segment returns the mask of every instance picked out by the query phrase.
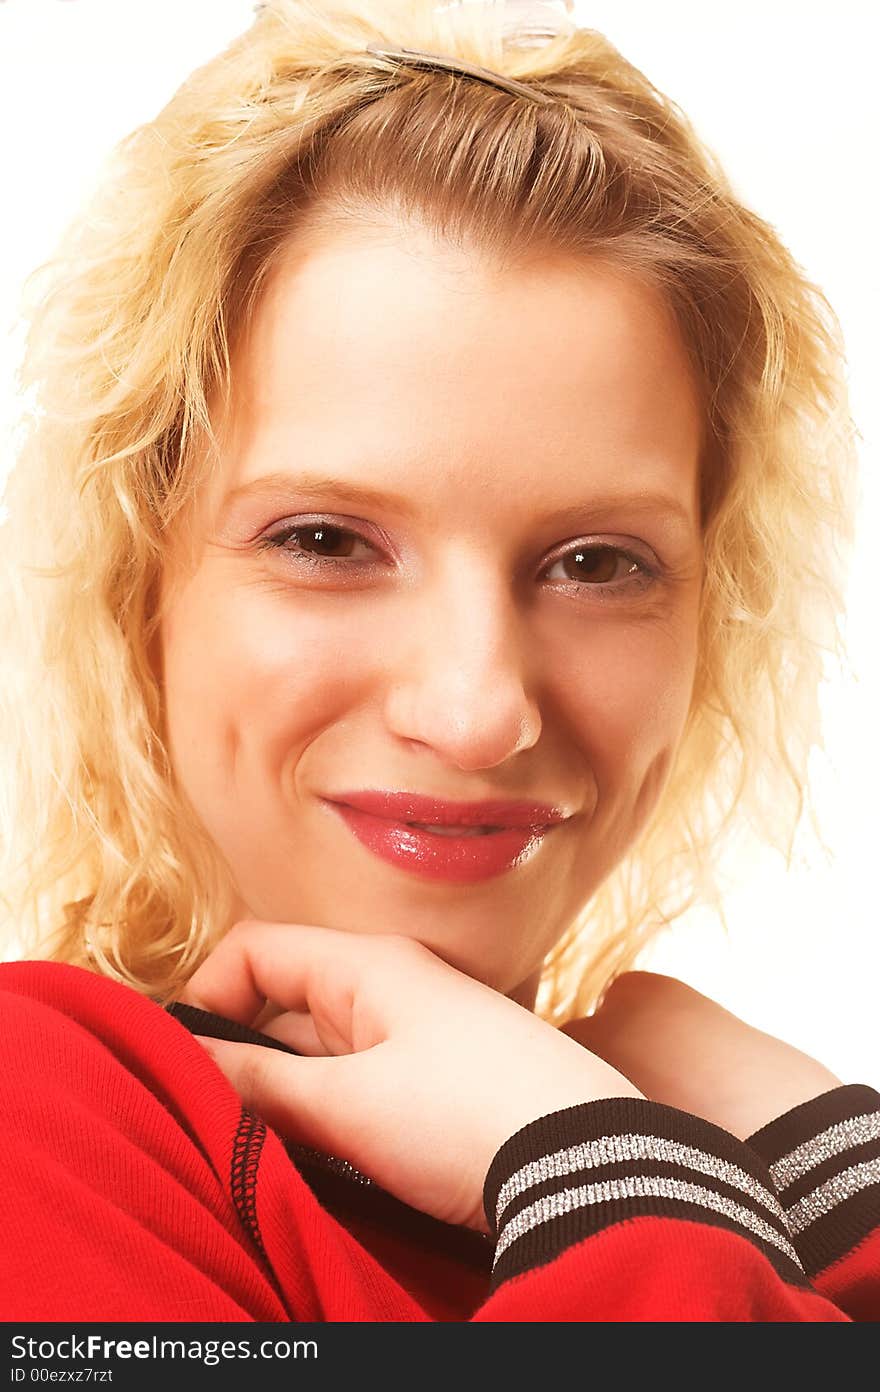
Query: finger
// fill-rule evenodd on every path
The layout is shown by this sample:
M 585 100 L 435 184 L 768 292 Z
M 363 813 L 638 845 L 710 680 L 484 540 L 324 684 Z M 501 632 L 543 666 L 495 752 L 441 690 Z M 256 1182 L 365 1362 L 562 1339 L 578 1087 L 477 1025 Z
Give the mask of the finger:
M 260 1013 L 255 1020 L 252 1027 L 261 1032 L 265 1032 L 267 1026 L 284 1011 L 281 1007 L 270 1001 Z
M 336 1052 L 327 1041 L 322 1038 L 311 1015 L 303 1012 L 288 1011 L 278 1016 L 262 1028 L 260 1032 L 289 1046 L 303 1056 L 333 1056 Z M 350 1052 L 346 1049 L 339 1052 Z
M 190 978 L 180 1000 L 250 1026 L 271 999 L 287 1010 L 309 1011 L 310 1000 L 319 995 L 320 974 L 334 976 L 344 995 L 352 974 L 352 958 L 358 942 L 357 936 L 340 930 L 307 925 L 245 920 L 234 925 Z
M 340 1058 L 298 1058 L 260 1046 L 194 1036 L 212 1057 L 249 1110 L 259 1115 L 282 1137 L 332 1154 L 343 1153 L 357 1166 L 358 1160 L 352 1152 L 352 1141 L 366 1130 L 364 1123 L 369 1119 L 375 1064 L 372 1057 L 376 1050 Z

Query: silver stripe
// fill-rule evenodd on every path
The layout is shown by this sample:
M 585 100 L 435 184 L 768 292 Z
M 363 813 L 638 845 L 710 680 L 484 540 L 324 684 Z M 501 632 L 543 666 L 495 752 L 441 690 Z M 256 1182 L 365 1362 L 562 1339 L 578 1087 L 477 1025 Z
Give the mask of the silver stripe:
M 770 1170 L 774 1183 L 781 1192 L 813 1168 L 846 1150 L 860 1144 L 880 1138 L 880 1111 L 860 1115 L 836 1124 L 800 1145 L 771 1165 Z
M 524 1166 L 501 1186 L 496 1205 L 496 1228 L 500 1230 L 503 1212 L 512 1199 L 537 1184 L 552 1178 L 559 1178 L 603 1165 L 632 1161 L 664 1161 L 684 1166 L 698 1173 L 740 1189 L 777 1218 L 783 1231 L 787 1231 L 786 1217 L 777 1197 L 753 1176 L 741 1168 L 705 1151 L 666 1138 L 637 1134 L 621 1134 L 608 1136 L 577 1144 L 542 1157 Z
M 705 1187 L 670 1177 L 648 1176 L 632 1176 L 564 1190 L 542 1197 L 513 1216 L 500 1233 L 495 1252 L 495 1265 L 503 1252 L 516 1240 L 542 1223 L 591 1204 L 601 1204 L 634 1197 L 659 1197 L 676 1199 L 716 1211 L 776 1247 L 801 1269 L 801 1263 L 793 1247 L 776 1230 L 752 1211 Z
M 796 1237 L 810 1225 L 852 1195 L 874 1184 L 880 1183 L 880 1158 L 875 1158 L 844 1170 L 837 1174 L 792 1205 L 787 1212 L 787 1218 L 792 1235 Z

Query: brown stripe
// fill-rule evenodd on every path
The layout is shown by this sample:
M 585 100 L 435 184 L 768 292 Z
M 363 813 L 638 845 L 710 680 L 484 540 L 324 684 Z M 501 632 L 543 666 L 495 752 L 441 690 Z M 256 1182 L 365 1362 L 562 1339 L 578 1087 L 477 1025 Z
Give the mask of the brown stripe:
M 806 1272 L 811 1279 L 835 1262 L 843 1258 L 880 1227 L 880 1192 L 876 1186 L 856 1193 L 839 1204 L 827 1214 L 809 1225 L 797 1238 L 797 1250 Z
M 813 1166 L 796 1181 L 784 1188 L 779 1189 L 780 1199 L 786 1210 L 821 1186 L 825 1182 L 846 1169 L 864 1162 L 880 1158 L 880 1138 L 859 1145 L 850 1147 L 830 1156 L 825 1160 Z
M 582 1185 L 635 1176 L 669 1177 L 706 1187 L 733 1203 L 748 1209 L 775 1229 L 788 1242 L 792 1241 L 782 1212 L 761 1203 L 737 1185 L 728 1183 L 715 1176 L 710 1176 L 689 1166 L 656 1160 L 633 1160 L 583 1169 L 550 1178 L 529 1186 L 511 1199 L 504 1209 L 502 1220 L 502 1230 L 520 1212 L 542 1197 Z M 768 1202 L 775 1197 L 768 1192 Z
M 525 1233 L 499 1255 L 492 1272 L 490 1292 L 494 1292 L 505 1281 L 524 1272 L 546 1265 L 568 1248 L 618 1223 L 638 1217 L 666 1218 L 724 1229 L 748 1241 L 765 1256 L 782 1279 L 793 1286 L 805 1287 L 808 1283 L 804 1272 L 779 1249 L 733 1223 L 722 1214 L 695 1204 L 655 1197 L 632 1197 L 615 1204 L 586 1206 L 547 1221 Z M 672 1233 L 663 1233 L 660 1240 L 667 1245 L 672 1239 Z
M 790 1110 L 751 1135 L 746 1141 L 769 1165 L 834 1125 L 847 1121 L 855 1117 L 880 1110 L 880 1093 L 867 1085 L 859 1084 L 847 1084 L 835 1088 Z
M 528 1165 L 579 1144 L 606 1141 L 612 1146 L 617 1137 L 644 1136 L 692 1147 L 747 1173 L 772 1195 L 775 1191 L 766 1166 L 759 1155 L 722 1128 L 682 1110 L 642 1098 L 623 1097 L 601 1099 L 561 1109 L 529 1123 L 502 1145 L 491 1164 L 484 1186 L 484 1205 L 490 1224 L 495 1222 L 499 1194 L 506 1182 Z

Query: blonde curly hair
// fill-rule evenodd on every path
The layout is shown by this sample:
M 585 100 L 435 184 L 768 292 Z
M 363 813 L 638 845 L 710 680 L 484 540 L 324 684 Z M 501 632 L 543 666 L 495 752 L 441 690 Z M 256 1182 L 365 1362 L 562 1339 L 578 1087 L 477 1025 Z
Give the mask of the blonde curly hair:
M 247 321 L 294 228 L 364 221 L 381 211 L 419 220 L 456 245 L 473 244 L 502 259 L 542 247 L 612 260 L 661 285 L 705 391 L 708 446 L 701 464 L 701 518 L 705 561 L 694 694 L 672 772 L 646 827 L 546 959 L 536 1011 L 552 1024 L 590 1009 L 613 977 L 633 965 L 653 936 L 698 902 L 724 917 L 719 872 L 722 848 L 745 826 L 789 857 L 805 809 L 810 752 L 822 740 L 818 697 L 827 655 L 844 655 L 839 623 L 857 512 L 855 435 L 846 400 L 843 347 L 835 314 L 768 225 L 742 204 L 682 113 L 601 35 L 582 28 L 537 48 L 509 48 L 493 11 L 474 6 L 436 10 L 419 0 L 268 0 L 243 35 L 189 78 L 160 113 L 117 146 L 99 192 L 31 283 L 37 294 L 18 382 L 26 405 L 7 491 L 0 575 L 0 630 L 4 654 L 0 922 L 10 953 L 80 963 L 164 1001 L 173 997 L 229 925 L 234 892 L 229 869 L 176 784 L 164 740 L 162 690 L 149 655 L 160 621 L 157 596 L 171 525 L 187 515 L 205 479 L 200 440 L 212 438 L 207 399 L 228 388 L 231 338 Z M 556 100 L 537 105 L 474 80 L 390 65 L 366 51 L 368 43 L 449 54 L 526 82 Z

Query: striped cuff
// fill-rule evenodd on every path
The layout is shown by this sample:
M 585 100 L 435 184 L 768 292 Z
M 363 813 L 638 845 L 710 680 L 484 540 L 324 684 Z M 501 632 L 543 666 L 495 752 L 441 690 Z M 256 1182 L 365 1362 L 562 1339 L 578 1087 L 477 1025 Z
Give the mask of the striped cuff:
M 623 1097 L 596 1100 L 553 1112 L 522 1127 L 497 1151 L 486 1178 L 483 1195 L 485 1216 L 496 1245 L 490 1291 L 514 1275 L 550 1262 L 566 1248 L 624 1219 L 647 1215 L 683 1219 L 723 1227 L 749 1239 L 766 1255 L 780 1275 L 791 1284 L 808 1284 L 767 1169 L 758 1154 L 723 1129 L 679 1109 L 642 1098 Z
M 752 1135 L 747 1142 L 769 1167 L 800 1261 L 811 1278 L 849 1251 L 880 1224 L 880 1093 L 866 1085 L 847 1083 L 794 1108 Z

